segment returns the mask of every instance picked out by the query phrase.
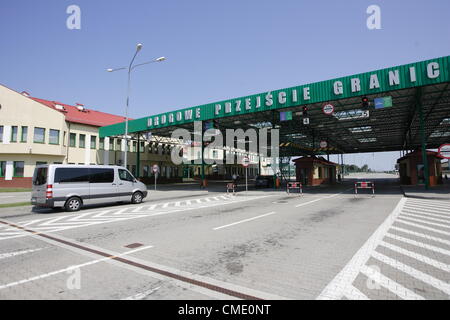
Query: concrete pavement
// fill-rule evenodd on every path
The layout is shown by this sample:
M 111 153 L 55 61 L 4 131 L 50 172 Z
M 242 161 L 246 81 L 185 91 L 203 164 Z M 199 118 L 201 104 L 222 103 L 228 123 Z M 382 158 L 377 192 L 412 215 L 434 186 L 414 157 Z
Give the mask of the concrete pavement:
M 228 299 L 232 298 L 301 299 L 329 298 L 334 299 L 369 298 L 373 299 L 412 298 L 448 299 L 447 289 L 449 270 L 447 225 L 450 220 L 450 210 L 439 203 L 424 203 L 419 199 L 407 200 L 395 180 L 385 180 L 390 176 L 377 176 L 377 196 L 362 192 L 355 197 L 352 180 L 334 187 L 306 188 L 303 197 L 272 190 L 241 192 L 234 196 L 225 195 L 220 186 L 211 186 L 210 192 L 194 189 L 170 190 L 161 191 L 166 198 L 155 194 L 140 206 L 126 205 L 89 208 L 74 214 L 63 212 L 30 212 L 29 208 L 12 208 L 0 211 L 0 299 L 53 299 Z M 372 279 L 373 266 L 378 266 L 378 285 L 373 289 L 366 279 Z M 407 295 L 394 290 L 395 285 L 407 289 Z

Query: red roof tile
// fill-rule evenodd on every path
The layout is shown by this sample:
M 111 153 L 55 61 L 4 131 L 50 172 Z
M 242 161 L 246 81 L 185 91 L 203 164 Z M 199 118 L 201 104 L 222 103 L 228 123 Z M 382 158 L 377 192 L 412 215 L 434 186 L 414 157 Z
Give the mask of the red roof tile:
M 98 111 L 86 108 L 84 111 L 80 111 L 77 106 L 73 106 L 62 103 L 55 101 L 51 101 L 37 98 L 33 97 L 29 97 L 32 99 L 51 108 L 64 114 L 67 122 L 77 123 L 95 126 L 99 127 L 104 126 L 110 125 L 126 121 L 124 117 Z M 64 110 L 57 109 L 56 105 L 64 106 Z

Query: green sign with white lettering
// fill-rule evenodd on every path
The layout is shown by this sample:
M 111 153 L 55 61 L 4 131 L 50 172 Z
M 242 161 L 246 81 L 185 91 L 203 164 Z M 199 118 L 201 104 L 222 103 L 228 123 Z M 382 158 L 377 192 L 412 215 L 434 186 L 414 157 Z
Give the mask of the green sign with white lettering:
M 153 129 L 194 122 L 252 113 L 270 110 L 274 110 L 297 106 L 330 101 L 352 97 L 373 94 L 446 82 L 450 82 L 450 56 L 438 58 L 414 63 L 350 76 L 278 90 L 197 106 L 164 113 L 129 121 L 129 133 L 149 131 Z M 100 137 L 123 135 L 125 130 L 125 122 L 100 128 Z M 389 101 L 384 101 L 384 107 L 388 106 Z

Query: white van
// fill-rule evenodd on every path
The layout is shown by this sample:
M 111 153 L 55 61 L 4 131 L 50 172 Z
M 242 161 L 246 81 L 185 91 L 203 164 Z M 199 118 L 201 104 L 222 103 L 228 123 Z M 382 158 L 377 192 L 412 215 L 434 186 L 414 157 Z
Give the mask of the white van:
M 32 196 L 31 203 L 36 206 L 53 208 L 58 207 L 63 207 L 68 211 L 78 211 L 83 205 L 105 203 L 122 202 L 141 203 L 147 195 L 147 187 L 141 182 L 137 181 L 129 171 L 123 167 L 117 166 L 85 165 L 40 165 L 35 168 L 32 183 Z

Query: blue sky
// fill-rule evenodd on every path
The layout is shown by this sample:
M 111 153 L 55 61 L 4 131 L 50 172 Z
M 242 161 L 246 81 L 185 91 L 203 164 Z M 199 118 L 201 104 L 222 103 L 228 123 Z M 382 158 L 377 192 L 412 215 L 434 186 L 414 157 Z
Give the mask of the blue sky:
M 86 107 L 123 115 L 126 90 L 126 72 L 106 73 L 105 68 L 125 66 L 129 63 L 137 43 L 143 43 L 144 47 L 136 61 L 141 62 L 165 55 L 169 60 L 137 69 L 133 76 L 130 116 L 135 118 L 190 106 L 378 69 L 446 55 L 450 55 L 450 0 L 418 1 L 391 0 L 301 1 L 232 0 L 224 1 L 201 0 L 183 1 L 168 0 L 164 1 L 46 0 L 2 0 L 0 4 L 0 44 L 1 50 L 0 69 L 0 83 L 19 91 L 25 90 L 34 96 L 59 101 L 70 104 L 83 103 Z M 385 155 L 346 156 L 346 161 L 358 164 L 368 163 L 374 169 L 390 169 L 399 152 Z M 380 5 L 382 30 L 370 30 L 366 27 L 367 7 L 373 4 Z M 73 3 L 81 8 L 81 30 L 68 30 L 66 8 Z

